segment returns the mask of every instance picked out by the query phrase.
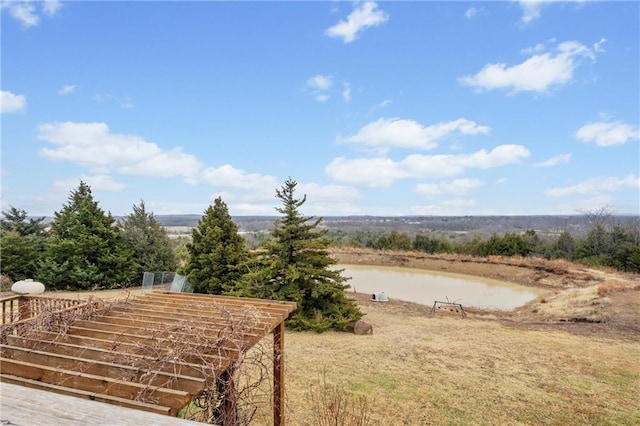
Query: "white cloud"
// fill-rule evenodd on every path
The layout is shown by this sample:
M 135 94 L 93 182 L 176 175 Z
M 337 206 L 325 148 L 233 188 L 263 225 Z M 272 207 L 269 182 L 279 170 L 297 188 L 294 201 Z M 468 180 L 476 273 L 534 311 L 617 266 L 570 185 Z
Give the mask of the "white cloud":
M 106 123 L 53 122 L 43 124 L 38 127 L 38 138 L 53 144 L 55 148 L 42 148 L 39 153 L 46 158 L 54 160 L 66 161 L 86 167 L 94 173 L 105 174 L 111 171 L 116 171 L 123 174 L 160 177 L 172 177 L 181 176 L 188 182 L 193 182 L 202 165 L 194 156 L 183 153 L 180 148 L 174 148 L 168 151 L 162 149 L 154 143 L 146 141 L 140 137 L 131 135 L 111 133 Z
M 23 95 L 16 95 L 9 91 L 0 91 L 0 111 L 2 114 L 20 112 L 24 110 L 26 106 L 26 97 Z
M 587 124 L 578 129 L 575 135 L 577 139 L 585 143 L 594 142 L 599 146 L 605 147 L 624 144 L 631 140 L 640 139 L 640 131 L 638 128 L 620 121 L 613 122 L 597 122 Z
M 607 39 L 603 37 L 597 42 L 593 44 L 593 49 L 594 51 L 599 53 L 601 52 L 605 52 L 605 50 L 602 46 L 607 40 Z
M 531 153 L 521 145 L 501 145 L 488 152 L 484 149 L 471 154 L 449 155 L 411 155 L 398 162 L 384 157 L 370 158 L 348 159 L 341 157 L 335 159 L 324 169 L 328 175 L 338 182 L 359 186 L 376 187 L 389 187 L 396 179 L 413 178 L 444 178 L 459 175 L 469 168 L 486 169 L 519 163 L 523 158 L 527 158 Z
M 479 9 L 475 7 L 471 7 L 465 11 L 465 16 L 468 20 L 469 19 L 477 15 L 482 9 Z
M 467 179 L 456 179 L 452 181 L 432 184 L 421 184 L 417 185 L 416 190 L 419 194 L 427 196 L 433 196 L 442 194 L 465 195 L 471 190 L 484 184 L 480 179 Z
M 59 190 L 70 191 L 76 189 L 80 181 L 87 183 L 91 188 L 93 190 L 100 190 L 112 192 L 120 192 L 127 188 L 125 184 L 115 181 L 111 176 L 102 174 L 96 175 L 82 175 L 76 178 L 59 179 L 54 182 L 54 187 Z
M 23 27 L 28 28 L 33 26 L 37 26 L 40 22 L 40 17 L 36 6 L 41 4 L 41 13 L 50 17 L 54 16 L 62 6 L 61 2 L 57 0 L 45 0 L 44 2 L 26 1 L 2 1 L 1 8 L 8 10 L 10 15 L 21 23 Z
M 640 179 L 632 173 L 626 177 L 622 178 L 618 177 L 596 177 L 588 179 L 575 185 L 553 188 L 545 190 L 545 195 L 552 197 L 564 197 L 576 195 L 582 195 L 603 196 L 607 193 L 628 189 L 640 189 Z
M 566 153 L 568 154 L 563 154 L 554 156 L 542 162 L 538 163 L 535 164 L 536 167 L 549 167 L 569 163 L 571 158 L 571 153 Z
M 327 174 L 336 181 L 354 185 L 373 187 L 388 187 L 396 180 L 402 178 L 410 177 L 410 175 L 403 171 L 400 164 L 388 158 L 371 158 L 347 159 L 340 157 L 333 160 L 325 169 Z
M 72 85 L 66 84 L 58 91 L 58 94 L 65 95 L 70 94 L 75 92 L 77 86 L 76 85 Z
M 306 88 L 314 97 L 316 101 L 321 102 L 326 102 L 330 98 L 329 91 L 332 87 L 334 83 L 333 80 L 333 76 L 329 75 L 324 75 L 318 74 L 308 79 L 306 83 Z
M 123 97 L 116 96 L 108 93 L 107 94 L 103 94 L 97 93 L 92 98 L 93 100 L 99 102 L 104 102 L 111 101 L 115 102 L 123 109 L 131 109 L 134 105 L 131 97 L 127 96 Z
M 370 112 L 372 112 L 378 109 L 381 109 L 391 104 L 392 102 L 391 100 L 387 99 L 371 107 Z
M 333 77 L 330 75 L 322 75 L 318 74 L 308 79 L 307 84 L 310 87 L 315 90 L 326 90 L 330 89 L 333 84 Z
M 574 71 L 585 58 L 595 61 L 595 55 L 593 51 L 581 43 L 574 41 L 567 41 L 558 45 L 554 54 L 548 52 L 534 55 L 517 65 L 509 66 L 504 63 L 487 64 L 478 74 L 464 76 L 458 79 L 460 84 L 473 87 L 480 91 L 484 90 L 507 89 L 514 93 L 525 91 L 538 92 L 546 92 L 553 88 L 565 85 L 573 79 Z
M 541 15 L 541 11 L 543 7 L 549 4 L 556 3 L 573 3 L 580 4 L 585 2 L 589 0 L 518 0 L 523 12 L 521 19 L 521 25 L 526 26 L 533 21 L 539 19 Z
M 62 6 L 62 5 L 61 1 L 55 0 L 44 0 L 44 1 L 42 5 L 42 12 L 49 16 L 54 16 Z
M 330 214 L 336 214 L 337 210 L 343 214 L 356 213 L 358 208 L 354 207 L 355 202 L 361 198 L 360 192 L 356 188 L 339 185 L 322 185 L 314 183 L 299 183 L 296 190 L 300 196 L 307 195 L 307 201 L 305 204 L 305 214 L 317 215 Z
M 348 83 L 344 83 L 344 86 L 342 94 L 343 99 L 345 102 L 349 102 L 351 99 L 351 91 L 350 84 Z
M 368 1 L 363 3 L 357 3 L 353 10 L 348 16 L 346 21 L 341 21 L 326 30 L 325 35 L 332 37 L 337 37 L 342 38 L 344 43 L 348 43 L 352 42 L 356 39 L 359 32 L 369 27 L 373 27 L 385 23 L 388 19 L 388 14 L 378 8 L 376 2 Z
M 265 188 L 270 189 L 267 191 L 269 198 L 272 198 L 278 185 L 278 181 L 275 177 L 268 175 L 262 175 L 255 173 L 248 173 L 242 170 L 227 164 L 219 167 L 208 167 L 202 173 L 202 180 L 211 185 L 217 187 L 238 188 L 251 191 L 258 193 L 265 193 Z
M 529 55 L 542 52 L 546 50 L 546 47 L 544 43 L 539 43 L 534 46 L 521 49 L 521 53 L 524 55 Z
M 381 118 L 364 126 L 355 134 L 342 139 L 347 142 L 384 149 L 389 148 L 406 148 L 431 149 L 437 146 L 437 141 L 456 133 L 472 135 L 489 133 L 490 128 L 486 126 L 481 126 L 473 121 L 462 118 L 452 121 L 439 123 L 426 127 L 413 120 L 394 118 L 389 119 Z
M 420 206 L 415 206 L 411 208 L 412 215 L 442 215 L 449 216 L 473 214 L 473 212 L 468 208 L 476 206 L 476 201 L 472 199 L 462 198 L 455 198 L 453 199 L 445 200 L 432 205 Z
M 541 16 L 541 10 L 544 4 L 550 2 L 543 0 L 520 0 L 519 2 L 521 7 L 523 11 L 521 22 L 523 25 L 527 25 L 531 22 L 537 19 Z

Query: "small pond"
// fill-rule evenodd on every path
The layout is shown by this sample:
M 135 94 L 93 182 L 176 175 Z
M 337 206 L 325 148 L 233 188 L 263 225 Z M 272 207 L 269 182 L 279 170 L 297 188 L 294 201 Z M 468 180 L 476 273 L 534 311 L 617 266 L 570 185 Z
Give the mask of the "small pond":
M 343 276 L 352 278 L 346 283 L 354 290 L 360 293 L 378 293 L 383 292 L 390 298 L 432 306 L 435 301 L 449 301 L 479 308 L 490 309 L 510 310 L 523 305 L 539 296 L 544 290 L 537 289 L 506 282 L 471 276 L 433 271 L 427 271 L 408 268 L 358 265 L 338 265 L 339 268 L 344 269 Z

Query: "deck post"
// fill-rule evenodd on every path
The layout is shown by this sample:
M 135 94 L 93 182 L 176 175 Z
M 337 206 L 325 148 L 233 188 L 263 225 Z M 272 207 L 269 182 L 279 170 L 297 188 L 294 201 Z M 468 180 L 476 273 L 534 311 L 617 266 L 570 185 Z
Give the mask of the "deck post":
M 23 320 L 26 319 L 31 318 L 33 314 L 31 306 L 31 301 L 28 297 L 21 296 L 18 300 L 18 310 L 19 320 Z M 12 319 L 13 322 L 16 319 Z
M 285 329 L 284 320 L 273 329 L 273 350 L 274 354 L 273 365 L 274 380 L 273 387 L 273 406 L 274 410 L 273 415 L 274 416 L 273 421 L 274 426 L 285 426 L 285 420 L 284 411 L 285 401 L 284 378 L 284 339 Z

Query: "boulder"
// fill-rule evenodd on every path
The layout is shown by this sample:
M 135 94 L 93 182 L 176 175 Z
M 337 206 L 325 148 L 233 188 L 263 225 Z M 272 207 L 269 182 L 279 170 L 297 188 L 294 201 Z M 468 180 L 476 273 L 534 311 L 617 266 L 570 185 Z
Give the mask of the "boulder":
M 27 280 L 18 281 L 13 284 L 11 288 L 11 292 L 22 294 L 41 294 L 45 292 L 45 287 L 43 283 L 36 281 L 32 279 L 25 279 Z

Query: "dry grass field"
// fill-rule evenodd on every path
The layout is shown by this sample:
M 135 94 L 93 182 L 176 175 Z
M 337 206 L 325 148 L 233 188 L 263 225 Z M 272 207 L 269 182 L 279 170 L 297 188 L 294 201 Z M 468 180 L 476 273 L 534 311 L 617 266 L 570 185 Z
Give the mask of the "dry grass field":
M 334 252 L 341 264 L 390 264 L 490 277 L 549 289 L 549 294 L 511 313 L 473 311 L 465 318 L 453 313 L 430 313 L 430 307 L 395 301 L 386 304 L 370 302 L 369 295 L 353 295 L 366 315 L 364 320 L 373 325 L 374 335 L 357 336 L 343 333 L 287 333 L 286 347 L 289 423 L 296 425 L 317 424 L 318 410 L 313 391 L 328 382 L 357 403 L 357 396 L 365 396 L 369 410 L 369 424 L 402 425 L 607 425 L 640 425 L 640 277 L 604 271 L 592 271 L 562 262 L 533 263 L 509 259 L 488 259 L 483 264 L 458 258 L 426 257 L 422 255 L 355 251 Z
M 392 300 L 387 303 L 372 303 L 368 295 L 350 294 L 366 314 L 364 320 L 373 325 L 373 334 L 286 332 L 287 423 L 291 425 L 498 425 L 640 425 L 640 277 L 606 270 L 594 270 L 563 262 L 547 262 L 539 260 L 488 258 L 479 261 L 461 257 L 447 257 L 410 253 L 390 253 L 355 250 L 341 250 L 332 252 L 340 264 L 396 265 L 494 278 L 549 290 L 536 300 L 511 312 L 484 311 L 467 308 L 468 316 L 439 311 L 431 315 L 430 307 Z M 328 421 L 320 416 L 342 409 L 344 422 Z M 271 410 L 266 406 L 265 412 L 257 415 L 254 424 L 270 424 Z M 121 291 L 101 292 L 101 296 L 123 295 Z

